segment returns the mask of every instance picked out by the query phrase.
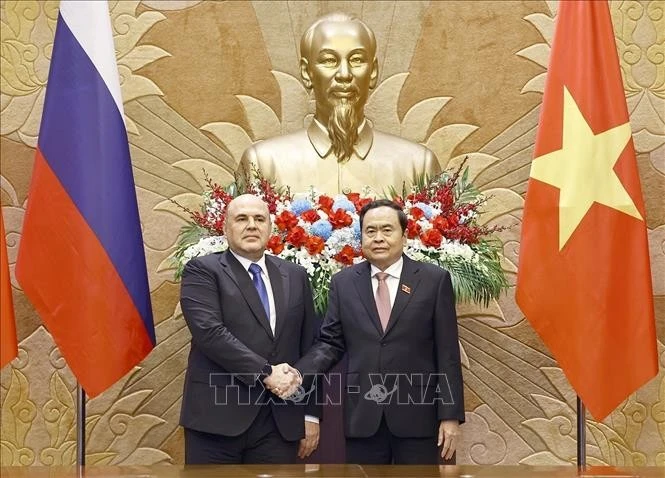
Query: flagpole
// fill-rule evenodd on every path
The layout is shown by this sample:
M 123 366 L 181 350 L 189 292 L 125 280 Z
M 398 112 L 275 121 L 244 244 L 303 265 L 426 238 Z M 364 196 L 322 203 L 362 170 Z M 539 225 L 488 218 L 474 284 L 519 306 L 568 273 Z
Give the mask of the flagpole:
M 85 423 L 86 419 L 85 406 L 85 391 L 77 380 L 76 396 L 77 394 L 77 467 L 80 471 L 85 464 Z
M 577 396 L 577 466 L 581 468 L 586 467 L 586 410 L 584 404 L 579 396 Z

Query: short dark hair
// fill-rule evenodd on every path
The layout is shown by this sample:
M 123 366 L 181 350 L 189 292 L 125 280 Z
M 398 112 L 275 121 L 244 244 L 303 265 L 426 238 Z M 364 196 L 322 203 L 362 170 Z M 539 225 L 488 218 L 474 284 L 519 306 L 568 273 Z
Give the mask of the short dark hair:
M 399 222 L 403 233 L 406 231 L 408 220 L 406 215 L 401 206 L 393 201 L 388 199 L 377 199 L 379 200 L 374 200 L 363 206 L 359 214 L 359 219 L 361 231 L 363 226 L 363 220 L 366 213 L 370 210 L 381 207 L 388 207 L 395 210 L 397 213 Z

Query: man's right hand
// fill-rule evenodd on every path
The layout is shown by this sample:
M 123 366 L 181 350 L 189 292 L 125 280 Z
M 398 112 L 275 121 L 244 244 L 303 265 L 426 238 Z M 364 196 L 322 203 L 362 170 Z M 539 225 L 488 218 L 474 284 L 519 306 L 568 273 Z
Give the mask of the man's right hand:
M 281 364 L 272 366 L 272 374 L 265 378 L 263 382 L 270 391 L 284 400 L 295 393 L 301 384 L 302 380 L 298 371 L 285 362 Z

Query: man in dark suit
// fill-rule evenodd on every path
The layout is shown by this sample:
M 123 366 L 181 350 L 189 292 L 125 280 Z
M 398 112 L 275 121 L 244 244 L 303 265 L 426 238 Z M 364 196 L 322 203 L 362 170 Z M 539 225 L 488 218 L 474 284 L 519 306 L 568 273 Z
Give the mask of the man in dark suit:
M 284 364 L 296 362 L 312 345 L 316 331 L 316 320 L 308 277 L 302 267 L 264 253 L 271 229 L 267 205 L 255 195 L 241 195 L 228 205 L 224 228 L 229 247 L 228 251 L 192 259 L 184 269 L 181 291 L 181 307 L 192 337 L 183 395 L 180 423 L 185 429 L 185 460 L 187 464 L 206 463 L 294 463 L 297 456 L 307 457 L 318 445 L 320 410 L 313 392 L 299 402 L 281 400 L 276 394 L 299 385 L 301 379 Z
M 407 217 L 399 206 L 388 200 L 377 200 L 365 206 L 360 213 L 362 248 L 366 261 L 343 270 L 333 277 L 330 290 L 328 308 L 317 343 L 294 367 L 304 375 L 325 372 L 348 353 L 348 367 L 344 414 L 347 462 L 367 464 L 438 464 L 438 447 L 442 445 L 441 456 L 447 459 L 452 457 L 456 449 L 460 425 L 464 420 L 463 388 L 454 297 L 450 273 L 434 265 L 411 260 L 403 254 Z

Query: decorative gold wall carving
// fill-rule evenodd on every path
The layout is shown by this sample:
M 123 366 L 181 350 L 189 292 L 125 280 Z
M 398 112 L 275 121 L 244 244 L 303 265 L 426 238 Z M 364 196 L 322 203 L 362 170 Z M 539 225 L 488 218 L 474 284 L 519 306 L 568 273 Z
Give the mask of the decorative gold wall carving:
M 88 463 L 111 464 L 181 463 L 183 459 L 182 434 L 177 425 L 189 336 L 178 305 L 178 290 L 168 258 L 185 217 L 169 200 L 195 206 L 202 187 L 202 166 L 219 182 L 229 181 L 244 149 L 255 140 L 302 128 L 313 112 L 312 100 L 298 81 L 297 44 L 306 25 L 321 14 L 340 9 L 361 16 L 377 33 L 380 79 L 367 107 L 367 116 L 381 129 L 429 145 L 444 167 L 456 164 L 467 153 L 474 183 L 493 197 L 485 222 L 513 226 L 500 234 L 504 244 L 504 268 L 514 286 L 522 208 L 556 14 L 557 2 L 426 2 L 299 2 L 226 2 L 142 0 L 110 2 L 113 28 L 146 250 L 158 345 L 144 362 L 111 389 L 87 404 Z M 543 464 L 573 463 L 575 456 L 575 396 L 561 371 L 516 307 L 512 285 L 508 293 L 485 309 L 467 305 L 459 307 L 467 399 L 463 443 L 458 457 L 460 463 Z M 647 210 L 661 367 L 665 369 L 665 120 L 665 1 L 612 1 L 611 8 Z M 1 40 L 0 103 L 0 195 L 13 274 L 42 107 L 57 13 L 57 1 L 0 1 Z M 74 379 L 17 283 L 13 280 L 21 355 L 0 373 L 0 465 L 71 464 L 75 456 Z M 665 465 L 665 371 L 633 395 L 603 423 L 588 421 L 589 463 Z

